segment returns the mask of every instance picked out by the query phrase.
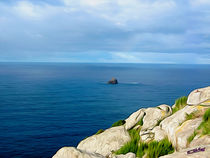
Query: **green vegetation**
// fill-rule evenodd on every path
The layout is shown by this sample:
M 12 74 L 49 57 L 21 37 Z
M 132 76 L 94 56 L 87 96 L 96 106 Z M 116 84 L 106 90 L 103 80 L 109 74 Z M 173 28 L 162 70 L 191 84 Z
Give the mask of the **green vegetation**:
M 203 117 L 203 121 L 209 121 L 210 119 L 210 108 L 204 113 Z
M 157 141 L 153 141 L 148 144 L 147 156 L 150 158 L 157 158 L 164 155 L 170 154 L 174 152 L 174 149 L 172 145 L 167 138 L 164 139 L 158 142 Z
M 142 126 L 143 124 L 143 116 L 138 123 L 135 125 L 139 125 Z
M 175 101 L 175 106 L 172 110 L 173 114 L 174 113 L 183 108 L 188 104 L 186 104 L 187 102 L 187 98 L 188 97 L 184 96 L 179 98 Z
M 200 116 L 199 113 L 199 111 L 194 111 L 196 112 L 193 112 L 189 114 L 186 113 L 186 120 L 189 120 L 197 118 Z
M 198 126 L 198 130 L 201 130 L 202 131 L 202 135 L 209 135 L 210 133 L 210 108 L 204 113 L 203 118 L 203 120 L 199 127 Z
M 197 134 L 204 135 L 210 135 L 210 108 L 207 110 L 206 111 L 203 116 L 203 120 L 201 124 L 199 126 L 189 138 L 188 136 L 188 143 L 190 143 L 194 138 Z M 187 117 L 192 118 L 194 115 L 190 116 Z
M 197 134 L 197 132 L 195 130 L 192 135 L 190 137 L 189 136 L 187 140 L 189 144 L 191 141 L 192 141 Z
M 125 154 L 129 152 L 137 153 L 139 147 L 138 144 L 139 140 L 140 142 L 140 137 L 139 135 L 140 129 L 136 130 L 135 129 L 131 129 L 130 131 L 129 129 L 130 138 L 131 136 L 131 141 L 128 142 L 118 150 L 114 153 L 118 155 L 121 154 Z
M 120 126 L 125 124 L 125 120 L 120 120 L 118 121 L 114 123 L 113 123 L 111 127 L 113 127 Z
M 101 129 L 97 131 L 96 135 L 100 134 L 101 133 L 105 131 L 102 129 Z
M 154 141 L 147 143 L 141 142 L 139 134 L 140 129 L 136 130 L 135 129 L 131 129 L 130 131 L 129 129 L 129 133 L 131 137 L 131 141 L 127 143 L 114 153 L 118 155 L 121 154 L 125 154 L 129 152 L 131 152 L 135 153 L 137 157 L 143 157 L 146 152 L 149 158 L 154 158 L 168 154 L 169 154 L 175 151 L 172 145 L 168 140 L 168 139 L 161 140 L 160 142 Z

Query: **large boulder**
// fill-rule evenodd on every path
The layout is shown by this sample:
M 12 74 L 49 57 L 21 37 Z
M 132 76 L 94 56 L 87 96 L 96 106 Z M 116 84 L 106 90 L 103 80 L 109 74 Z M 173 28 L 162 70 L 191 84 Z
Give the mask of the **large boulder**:
M 159 141 L 160 141 L 167 137 L 167 136 L 164 130 L 161 129 L 160 126 L 156 126 L 156 128 L 155 126 L 151 132 L 152 133 L 154 133 L 154 140 Z
M 204 109 L 206 107 L 198 106 L 189 106 L 187 105 L 182 109 L 178 111 L 172 115 L 166 118 L 160 123 L 160 127 L 165 131 L 170 141 L 172 142 L 173 146 L 176 146 L 177 144 L 177 138 L 176 134 L 180 132 L 184 129 L 186 128 L 184 123 L 183 125 L 182 123 L 186 121 L 186 114 L 190 114 L 196 111 L 199 111 Z M 187 130 L 193 130 L 190 132 L 193 132 L 195 127 L 196 126 L 192 126 L 192 128 Z M 187 127 L 189 128 L 191 127 L 189 126 Z M 181 123 L 182 125 L 180 128 Z M 181 127 L 183 126 L 184 128 Z M 189 123 L 185 123 L 187 124 Z
M 143 123 L 142 130 L 153 129 L 158 123 L 158 122 L 162 120 L 166 117 L 170 115 L 171 115 L 172 111 L 170 106 L 163 104 L 164 105 L 160 105 L 157 107 L 151 108 L 147 108 L 145 111 L 145 115 L 143 119 Z
M 52 158 L 105 158 L 105 157 L 99 154 L 95 153 L 89 153 L 85 151 L 80 150 L 73 147 L 64 147 L 59 150 L 57 152 Z
M 197 128 L 200 124 L 202 122 L 202 118 L 201 117 L 199 118 L 195 118 L 197 119 L 185 121 L 182 125 L 177 128 L 175 132 L 176 142 L 177 151 L 178 150 L 183 149 L 187 147 L 188 141 L 187 142 L 188 137 L 190 137 L 193 133 L 196 128 L 197 130 Z
M 143 125 L 140 132 L 141 140 L 147 142 L 148 142 L 154 139 L 160 140 L 164 139 L 165 133 L 159 128 L 158 127 L 154 129 L 154 127 L 158 126 L 159 123 L 166 117 L 170 115 L 171 115 L 172 111 L 171 107 L 167 105 L 163 104 L 164 105 L 160 105 L 157 107 L 151 108 L 147 108 L 145 111 L 145 115 L 143 119 Z M 155 135 L 156 132 L 156 137 Z
M 188 148 L 178 152 L 173 153 L 168 155 L 162 156 L 159 158 L 209 158 L 210 156 L 210 145 L 204 145 L 195 147 L 191 148 Z M 192 151 L 194 150 L 195 152 Z
M 199 105 L 201 104 L 206 105 L 210 105 L 210 86 L 207 87 L 198 89 L 197 89 L 191 92 L 189 96 L 188 97 L 187 104 L 190 105 Z
M 191 147 L 202 145 L 206 145 L 210 144 L 210 135 L 206 135 L 202 136 L 196 136 L 192 141 L 190 144 L 190 148 Z
M 84 150 L 88 152 L 91 152 L 98 153 L 104 156 L 107 156 L 112 153 L 110 152 L 113 151 L 118 150 L 119 148 L 129 141 L 130 141 L 130 137 L 128 131 L 123 127 L 125 126 L 117 126 L 119 127 L 114 127 L 106 130 L 102 133 L 100 134 L 91 136 L 82 141 L 81 141 L 77 147 L 79 149 Z
M 144 116 L 145 114 L 144 110 L 145 112 L 145 109 L 139 109 L 139 110 L 131 114 L 125 121 L 126 121 L 125 126 L 126 130 L 128 130 L 135 126 Z

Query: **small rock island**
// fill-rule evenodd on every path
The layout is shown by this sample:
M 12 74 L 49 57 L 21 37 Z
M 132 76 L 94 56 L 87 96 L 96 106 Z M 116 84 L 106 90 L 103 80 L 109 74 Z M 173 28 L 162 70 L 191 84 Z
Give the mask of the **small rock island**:
M 118 84 L 118 80 L 116 78 L 112 78 L 112 79 L 108 81 L 108 84 Z

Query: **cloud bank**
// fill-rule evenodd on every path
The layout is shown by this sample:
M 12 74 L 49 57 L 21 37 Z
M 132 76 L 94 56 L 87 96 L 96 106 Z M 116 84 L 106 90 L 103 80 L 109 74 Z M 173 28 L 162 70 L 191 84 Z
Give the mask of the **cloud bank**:
M 188 0 L 184 1 L 180 0 L 57 0 L 53 1 L 47 0 L 9 0 L 7 1 L 0 1 L 0 61 L 46 61 L 69 62 L 109 62 L 154 63 L 165 63 L 210 64 L 210 0 Z

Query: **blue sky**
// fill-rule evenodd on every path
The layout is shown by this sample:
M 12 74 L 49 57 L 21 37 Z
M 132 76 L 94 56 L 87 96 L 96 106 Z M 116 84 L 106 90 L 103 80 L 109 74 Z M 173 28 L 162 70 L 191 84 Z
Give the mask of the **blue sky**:
M 0 0 L 0 61 L 65 62 L 100 62 L 105 63 L 109 62 L 118 63 L 165 63 L 188 64 L 210 64 L 210 0 L 52 0 Z

